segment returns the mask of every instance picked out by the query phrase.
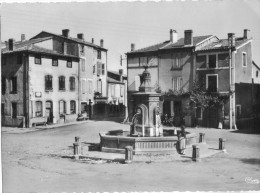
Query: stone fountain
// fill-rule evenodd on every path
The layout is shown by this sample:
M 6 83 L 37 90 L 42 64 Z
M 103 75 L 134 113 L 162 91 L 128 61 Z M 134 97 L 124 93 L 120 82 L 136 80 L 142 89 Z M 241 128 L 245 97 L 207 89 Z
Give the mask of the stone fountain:
M 176 144 L 178 140 L 178 137 L 172 133 L 171 135 L 163 136 L 163 129 L 161 125 L 159 103 L 161 94 L 152 91 L 150 84 L 151 76 L 148 70 L 147 71 L 148 66 L 146 66 L 144 71 L 142 75 L 142 83 L 139 88 L 139 92 L 133 94 L 133 101 L 135 113 L 132 119 L 130 127 L 130 131 L 126 131 L 120 130 L 112 131 L 105 133 L 104 132 L 100 133 L 100 141 L 101 151 L 106 152 L 121 153 L 125 153 L 125 146 L 132 146 L 134 154 L 140 154 L 153 153 L 162 154 L 171 152 L 176 151 Z M 196 134 L 186 133 L 186 143 L 188 146 L 196 143 Z

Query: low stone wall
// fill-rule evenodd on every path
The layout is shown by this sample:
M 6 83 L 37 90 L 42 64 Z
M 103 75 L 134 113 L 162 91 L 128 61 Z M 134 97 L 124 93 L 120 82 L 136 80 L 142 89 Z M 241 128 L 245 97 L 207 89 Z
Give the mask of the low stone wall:
M 121 136 L 109 135 L 109 133 L 100 133 L 100 141 L 101 151 L 105 152 L 118 153 L 125 153 L 125 147 L 128 146 L 132 146 L 133 148 L 134 154 L 138 154 L 157 153 L 159 154 L 173 152 L 171 151 L 176 151 L 176 144 L 178 140 L 177 136 L 155 137 L 139 137 Z M 196 134 L 187 133 L 186 138 L 186 142 L 188 147 L 196 143 Z

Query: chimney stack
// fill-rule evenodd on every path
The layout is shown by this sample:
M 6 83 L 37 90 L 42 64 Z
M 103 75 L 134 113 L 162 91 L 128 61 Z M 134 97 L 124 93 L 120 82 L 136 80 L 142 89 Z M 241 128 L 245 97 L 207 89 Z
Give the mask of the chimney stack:
M 193 31 L 191 30 L 185 30 L 184 33 L 184 45 L 193 45 Z
M 92 44 L 94 44 L 94 38 L 92 38 Z
M 11 52 L 13 49 L 13 41 L 14 43 L 13 39 L 9 39 L 8 41 L 9 49 Z
M 77 38 L 83 40 L 84 40 L 84 34 L 83 33 L 79 33 L 78 35 L 77 33 Z
M 25 34 L 21 34 L 21 40 L 22 42 L 25 41 Z
M 233 33 L 228 33 L 228 46 L 231 47 L 235 47 L 235 34 Z
M 248 29 L 244 29 L 244 34 L 243 38 L 246 39 L 248 38 L 248 31 L 251 31 Z
M 176 43 L 178 39 L 178 35 L 176 30 L 174 30 L 170 29 L 170 42 L 175 43 Z
M 102 38 L 100 41 L 100 47 L 103 48 L 104 42 L 104 40 Z
M 133 42 L 131 45 L 131 51 L 134 51 L 135 49 L 135 44 Z
M 69 35 L 69 31 L 71 30 L 67 29 L 63 29 L 62 32 L 62 36 L 67 37 L 68 39 Z

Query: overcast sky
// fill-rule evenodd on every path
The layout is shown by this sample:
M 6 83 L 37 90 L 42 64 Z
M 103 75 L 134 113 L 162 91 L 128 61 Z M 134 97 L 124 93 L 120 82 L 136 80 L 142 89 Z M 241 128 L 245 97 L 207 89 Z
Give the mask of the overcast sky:
M 112 2 L 100 3 L 96 2 L 70 3 L 36 3 L 30 4 L 26 3 L 18 4 L 2 4 L 1 11 L 1 41 L 13 38 L 20 40 L 21 33 L 25 33 L 28 39 L 42 31 L 47 31 L 60 34 L 62 29 L 70 29 L 70 36 L 75 37 L 77 33 L 84 33 L 86 41 L 91 41 L 91 37 L 95 39 L 95 43 L 99 44 L 100 39 L 104 39 L 104 45 L 108 50 L 108 64 L 111 68 L 119 65 L 120 60 L 120 55 L 130 51 L 130 43 L 136 43 L 136 49 L 155 44 L 169 39 L 169 29 L 173 29 L 177 30 L 179 39 L 184 36 L 184 30 L 192 28 L 194 36 L 205 35 L 217 35 L 220 39 L 227 38 L 227 33 L 233 32 L 238 37 L 243 35 L 243 29 L 250 29 L 249 36 L 253 38 L 253 58 L 258 65 L 260 65 L 260 0 L 245 0 L 233 1 L 229 0 L 219 1 L 199 1 L 193 2 L 189 1 L 157 2 Z

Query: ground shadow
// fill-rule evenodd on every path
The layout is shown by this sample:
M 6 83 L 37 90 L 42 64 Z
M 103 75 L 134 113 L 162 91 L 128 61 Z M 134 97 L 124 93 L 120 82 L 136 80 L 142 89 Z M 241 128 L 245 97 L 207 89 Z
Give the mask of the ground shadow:
M 242 161 L 244 163 L 254 165 L 260 165 L 260 159 L 256 158 L 243 158 L 245 159 L 240 159 L 240 161 Z
M 256 130 L 258 129 L 243 129 L 239 130 L 231 131 L 234 133 L 249 134 L 260 134 L 260 129 Z
M 214 148 L 209 148 L 207 149 L 214 150 L 218 150 L 220 149 Z

